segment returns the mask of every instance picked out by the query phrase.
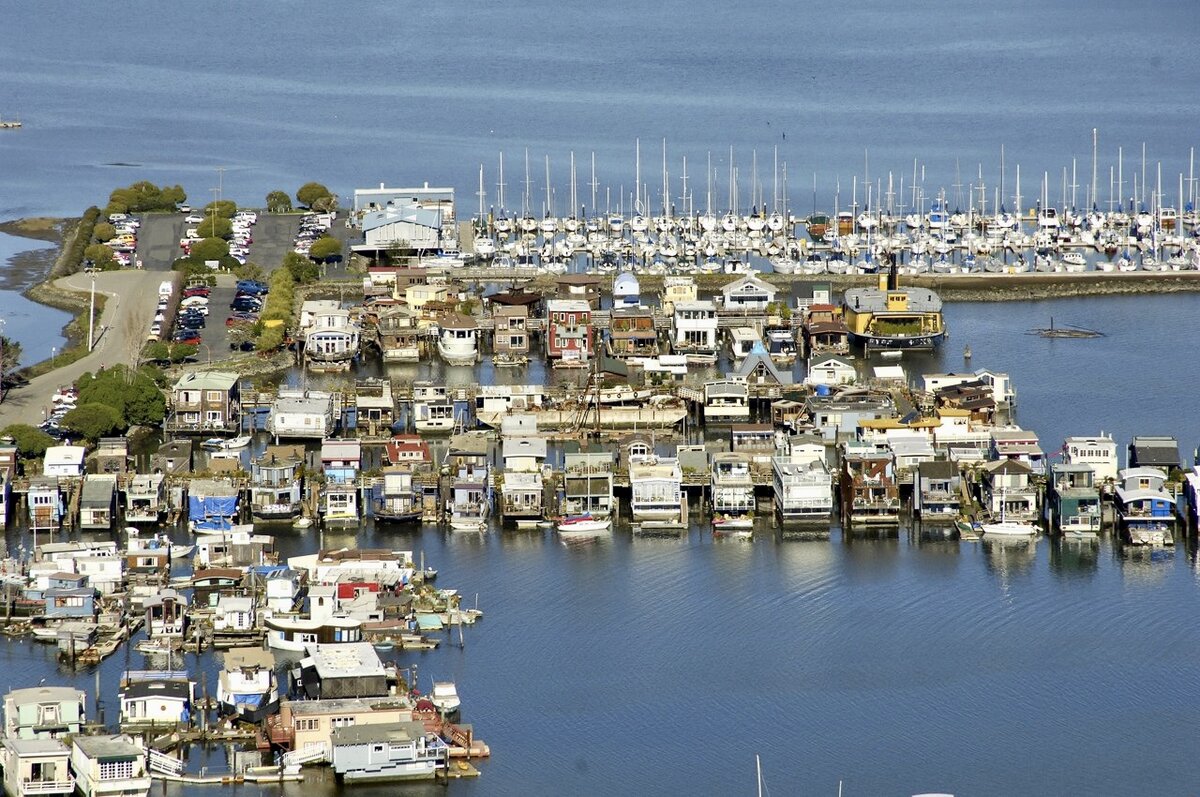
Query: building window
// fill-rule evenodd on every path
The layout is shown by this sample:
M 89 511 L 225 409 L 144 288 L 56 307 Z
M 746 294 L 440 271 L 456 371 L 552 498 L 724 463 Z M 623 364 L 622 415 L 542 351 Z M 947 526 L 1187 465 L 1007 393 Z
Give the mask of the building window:
M 100 780 L 115 780 L 132 778 L 134 774 L 134 764 L 133 760 L 122 760 L 118 761 L 100 761 L 99 776 Z
M 331 727 L 334 729 L 353 726 L 355 723 L 355 718 L 351 716 L 347 717 L 335 717 L 331 719 Z
M 295 730 L 299 732 L 309 732 L 319 730 L 320 724 L 320 720 L 315 718 L 295 719 Z

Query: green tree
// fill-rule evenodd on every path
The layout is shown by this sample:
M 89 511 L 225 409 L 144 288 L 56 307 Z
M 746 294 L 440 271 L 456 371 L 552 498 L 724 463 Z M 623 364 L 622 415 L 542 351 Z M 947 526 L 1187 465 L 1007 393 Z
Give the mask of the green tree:
M 126 427 L 119 412 L 111 406 L 99 403 L 85 403 L 68 412 L 64 417 L 61 426 L 89 440 L 96 440 L 101 437 L 115 433 Z
M 331 195 L 322 197 L 315 200 L 310 207 L 313 210 L 319 212 L 327 212 L 335 210 L 337 206 L 336 196 Z
M 315 203 L 323 199 L 332 199 L 332 194 L 327 187 L 320 183 L 314 182 L 310 182 L 303 185 L 296 193 L 296 197 L 300 205 L 307 207 L 313 208 Z
M 302 285 L 308 284 L 318 281 L 320 274 L 320 269 L 310 258 L 295 252 L 288 252 L 283 259 L 282 266 L 290 272 L 295 283 Z
M 199 347 L 193 344 L 175 343 L 170 346 L 169 353 L 169 360 L 173 363 L 177 363 L 182 362 L 196 355 Z
M 264 276 L 264 272 L 261 266 L 255 263 L 249 261 L 244 264 L 239 264 L 233 268 L 233 272 L 239 280 L 253 279 L 258 280 L 262 280 Z
M 218 237 L 207 237 L 192 246 L 190 252 L 190 258 L 194 261 L 202 264 L 211 260 L 220 261 L 229 256 L 229 246 L 226 241 Z
M 175 210 L 180 205 L 186 202 L 187 196 L 183 188 L 179 184 L 169 187 L 163 186 L 161 193 L 161 199 L 164 205 L 169 204 L 171 207 L 163 209 Z
M 9 374 L 17 368 L 22 354 L 22 346 L 19 342 L 6 336 L 0 336 L 0 371 L 5 375 Z
M 79 393 L 79 407 L 88 404 L 101 404 L 114 410 L 123 428 L 132 425 L 158 425 L 165 415 L 165 399 L 150 370 L 135 371 L 124 365 L 118 365 L 95 373 L 85 373 L 76 383 Z
M 113 239 L 116 235 L 116 231 L 114 226 L 107 222 L 102 222 L 95 225 L 93 232 L 93 236 L 99 243 L 105 243 Z
M 112 249 L 104 244 L 98 243 L 88 246 L 84 251 L 84 257 L 85 261 L 91 261 L 93 268 L 102 271 L 116 270 L 119 266 L 116 260 Z
M 291 200 L 287 193 L 281 190 L 274 190 L 266 195 L 266 207 L 268 212 L 273 213 L 286 213 L 291 212 L 293 208 Z
M 310 248 L 309 256 L 312 260 L 320 262 L 325 261 L 340 254 L 342 250 L 342 246 L 341 241 L 331 236 L 325 235 L 313 242 Z
M 170 358 L 170 347 L 168 343 L 161 341 L 150 341 L 144 347 L 141 356 L 142 361 L 157 362 L 169 362 Z
M 235 201 L 226 199 L 220 199 L 208 203 L 201 211 L 201 215 L 208 216 L 214 215 L 221 218 L 232 219 L 238 209 Z
M 43 456 L 47 448 L 55 444 L 55 440 L 40 429 L 26 424 L 13 424 L 0 431 L 0 438 L 11 438 L 21 457 L 28 458 L 37 458 Z
M 255 349 L 261 352 L 271 352 L 277 350 L 283 345 L 284 331 L 282 326 L 277 326 L 273 327 L 265 327 L 255 340 Z
M 229 219 L 216 215 L 206 215 L 204 219 L 197 227 L 197 234 L 204 238 L 218 238 L 226 240 L 232 238 L 232 225 Z

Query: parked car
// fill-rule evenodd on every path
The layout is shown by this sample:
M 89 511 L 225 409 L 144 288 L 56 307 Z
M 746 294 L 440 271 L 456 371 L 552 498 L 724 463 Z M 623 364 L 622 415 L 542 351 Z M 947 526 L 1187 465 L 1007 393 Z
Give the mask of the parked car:
M 239 280 L 236 286 L 238 293 L 258 296 L 268 293 L 269 289 L 267 285 L 260 281 L 251 279 L 249 280 Z
M 201 297 L 205 297 L 206 298 L 210 296 L 210 290 L 207 286 L 199 285 L 194 286 L 189 286 L 184 289 L 183 294 L 184 298 Z
M 173 342 L 186 344 L 199 345 L 202 341 L 202 337 L 198 331 L 185 329 L 176 332 L 172 337 Z
M 233 312 L 226 320 L 226 326 L 230 327 L 247 324 L 252 324 L 258 321 L 258 314 L 247 312 Z
M 201 223 L 205 220 L 204 217 L 197 214 L 192 214 L 185 217 L 185 222 L 189 224 L 197 224 Z
M 234 300 L 230 305 L 231 310 L 242 312 L 259 312 L 262 308 L 262 302 L 253 297 L 245 296 L 234 298 Z

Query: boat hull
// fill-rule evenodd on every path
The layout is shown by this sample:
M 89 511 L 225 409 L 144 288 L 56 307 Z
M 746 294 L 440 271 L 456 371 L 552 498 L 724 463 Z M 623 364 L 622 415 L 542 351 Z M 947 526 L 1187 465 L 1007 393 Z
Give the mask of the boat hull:
M 856 343 L 868 349 L 909 349 L 914 350 L 935 348 L 941 344 L 945 337 L 945 332 L 906 336 L 886 336 L 866 334 L 859 334 L 851 332 L 849 336 L 852 343 Z
M 599 427 L 607 429 L 668 429 L 682 422 L 687 416 L 687 408 L 679 407 L 652 408 L 632 407 L 606 407 L 600 411 Z M 537 429 L 542 430 L 553 430 L 572 429 L 579 425 L 581 409 L 566 410 L 542 410 L 530 413 L 537 417 Z M 499 428 L 508 413 L 501 411 L 480 411 L 477 416 L 480 423 L 493 428 Z M 596 411 L 594 406 L 587 409 L 584 425 L 588 427 L 596 426 Z

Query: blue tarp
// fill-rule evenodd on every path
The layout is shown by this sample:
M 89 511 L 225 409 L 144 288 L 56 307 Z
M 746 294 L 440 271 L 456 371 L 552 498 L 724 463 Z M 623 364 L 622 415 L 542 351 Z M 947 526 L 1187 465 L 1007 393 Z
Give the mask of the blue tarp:
M 232 524 L 229 518 L 223 517 L 211 517 L 209 518 L 204 518 L 193 521 L 193 525 L 194 529 L 199 530 L 227 531 L 232 531 Z
M 192 519 L 196 519 L 217 516 L 231 517 L 237 514 L 237 508 L 238 500 L 237 496 L 201 496 L 189 495 L 189 515 Z

